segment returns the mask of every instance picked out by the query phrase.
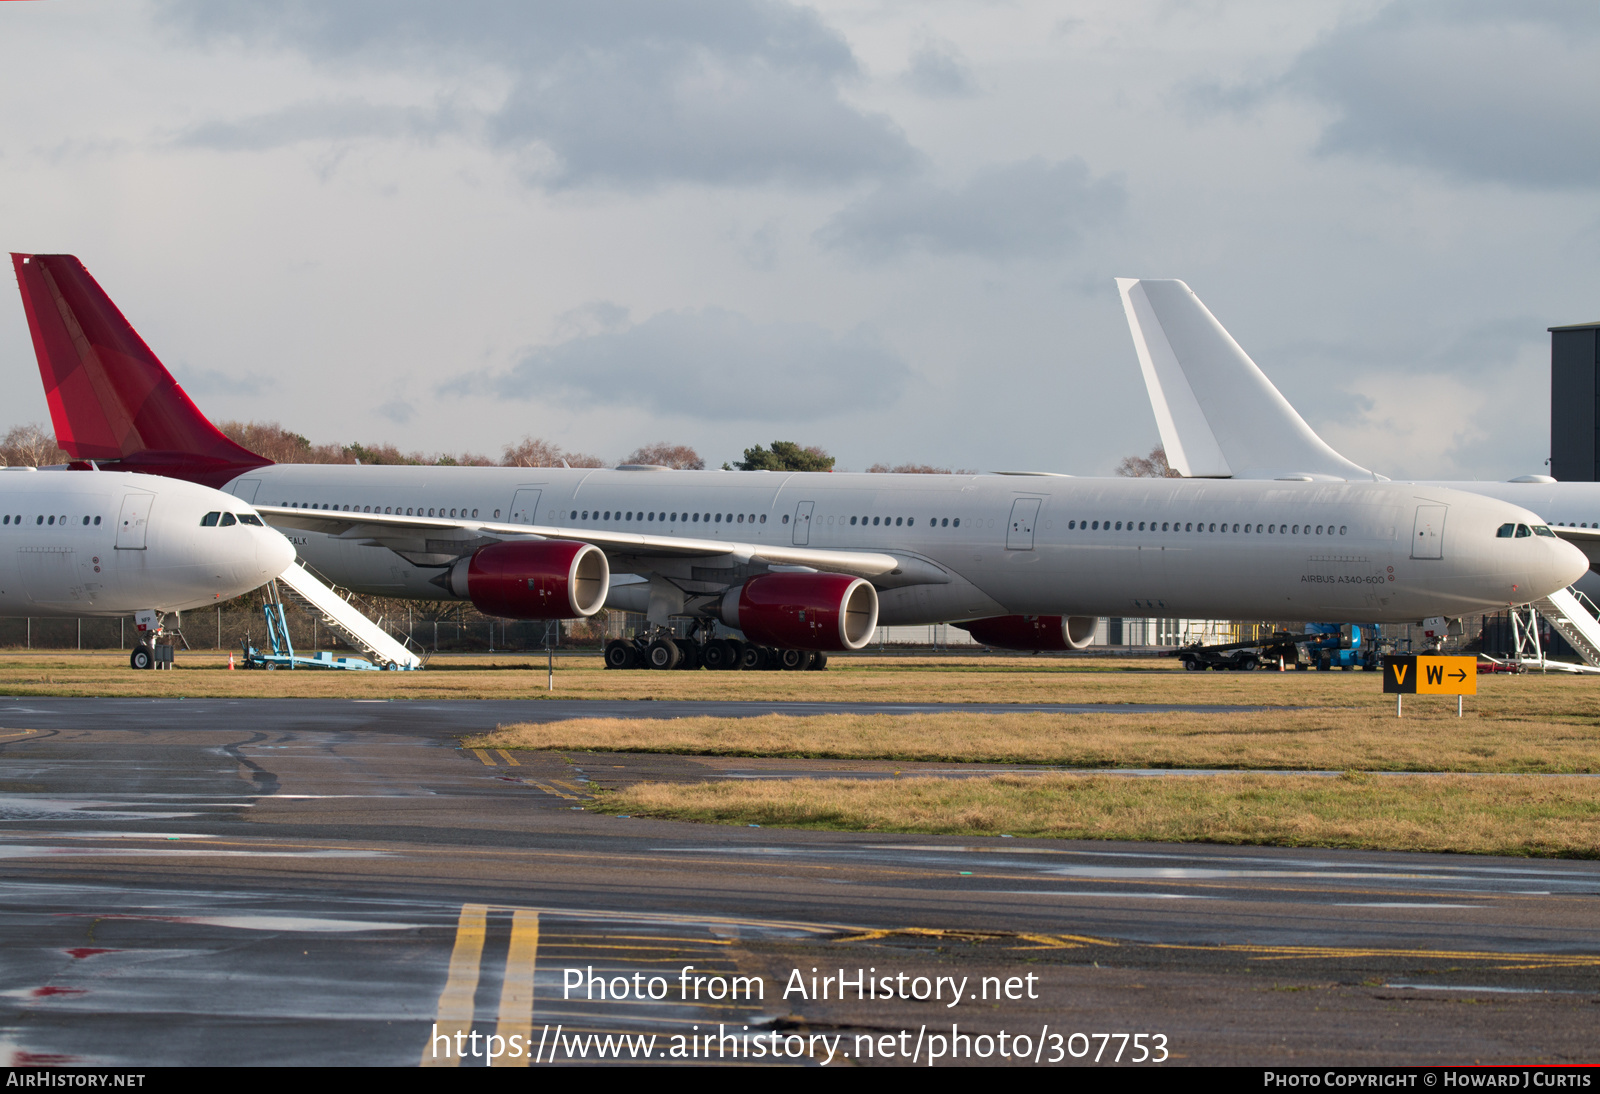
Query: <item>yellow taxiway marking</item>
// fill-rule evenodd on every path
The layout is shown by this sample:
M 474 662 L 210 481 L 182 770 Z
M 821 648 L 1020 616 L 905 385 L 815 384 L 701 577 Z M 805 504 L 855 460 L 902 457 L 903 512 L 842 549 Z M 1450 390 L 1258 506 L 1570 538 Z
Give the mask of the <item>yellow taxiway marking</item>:
M 456 1054 L 457 1034 L 470 1035 L 474 1013 L 474 1001 L 479 979 L 479 967 L 486 934 L 487 905 L 462 905 L 446 983 L 439 999 L 435 1029 L 422 1053 L 421 1066 L 451 1067 L 460 1066 L 460 1057 Z M 437 1052 L 442 1040 L 447 1046 L 442 1054 Z
M 519 908 L 514 910 L 510 942 L 502 984 L 496 1033 L 505 1039 L 508 1052 L 491 1060 L 491 1066 L 511 1067 L 528 1065 L 527 1047 L 531 1042 L 534 978 L 539 938 L 539 912 L 531 909 Z M 514 1035 L 519 1037 L 524 1051 L 514 1057 L 508 1054 Z
M 1240 944 L 1204 945 L 1150 943 L 1148 948 L 1240 953 L 1250 955 L 1256 960 L 1330 959 L 1363 957 L 1394 958 L 1401 957 L 1442 961 L 1487 961 L 1512 962 L 1501 968 L 1548 967 L 1572 968 L 1600 966 L 1600 955 L 1580 954 L 1519 953 L 1500 951 L 1463 951 L 1368 947 L 1273 946 Z
M 506 760 L 510 766 L 520 766 L 520 764 L 506 749 L 495 749 L 499 756 Z
M 568 800 L 580 800 L 578 795 L 571 794 L 559 789 L 559 785 L 555 780 L 541 781 L 530 779 L 524 779 L 523 782 L 528 785 L 539 789 L 545 793 Z
M 34 729 L 8 730 L 0 729 L 0 740 L 6 740 L 14 738 L 20 738 L 35 735 L 41 731 Z
M 574 794 L 588 797 L 586 788 L 582 785 L 567 779 L 552 778 L 548 780 L 551 785 L 560 787 Z
M 1075 948 L 1087 945 L 1117 947 L 1119 943 L 1111 940 L 1070 934 L 1053 935 L 1033 933 L 909 927 L 868 930 L 849 934 L 834 941 L 843 943 L 884 939 L 894 937 L 924 937 L 960 941 L 1028 942 L 1033 944 L 1030 948 Z
M 471 749 L 474 755 L 486 766 L 492 767 L 497 766 L 493 760 L 488 756 L 485 750 L 481 749 Z

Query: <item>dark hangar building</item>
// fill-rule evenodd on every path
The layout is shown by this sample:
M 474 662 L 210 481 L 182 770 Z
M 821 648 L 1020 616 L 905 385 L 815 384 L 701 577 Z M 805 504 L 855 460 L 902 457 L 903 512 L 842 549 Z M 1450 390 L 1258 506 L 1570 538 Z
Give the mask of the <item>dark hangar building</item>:
M 1551 451 L 1550 474 L 1559 481 L 1600 481 L 1600 321 L 1582 324 L 1548 328 L 1551 335 Z

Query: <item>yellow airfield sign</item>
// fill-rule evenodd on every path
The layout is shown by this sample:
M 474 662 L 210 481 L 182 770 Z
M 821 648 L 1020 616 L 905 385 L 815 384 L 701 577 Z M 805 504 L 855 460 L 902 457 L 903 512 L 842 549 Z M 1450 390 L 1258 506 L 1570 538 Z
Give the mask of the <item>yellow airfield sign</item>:
M 1413 656 L 1388 656 L 1383 659 L 1384 693 L 1406 694 L 1476 695 L 1477 662 L 1475 657 L 1417 655 Z

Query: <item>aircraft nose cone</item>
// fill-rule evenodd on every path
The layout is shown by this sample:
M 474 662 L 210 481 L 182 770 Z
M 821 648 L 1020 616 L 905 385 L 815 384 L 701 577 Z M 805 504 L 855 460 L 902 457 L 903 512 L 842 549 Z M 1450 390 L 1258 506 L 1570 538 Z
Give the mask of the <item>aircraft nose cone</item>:
M 1549 571 L 1552 587 L 1542 595 L 1570 586 L 1578 581 L 1591 567 L 1587 554 L 1572 544 L 1559 539 L 1549 544 L 1552 549 Z
M 296 559 L 296 550 L 286 537 L 270 528 L 256 532 L 256 545 L 257 558 L 261 573 L 268 577 L 275 577 L 285 571 Z

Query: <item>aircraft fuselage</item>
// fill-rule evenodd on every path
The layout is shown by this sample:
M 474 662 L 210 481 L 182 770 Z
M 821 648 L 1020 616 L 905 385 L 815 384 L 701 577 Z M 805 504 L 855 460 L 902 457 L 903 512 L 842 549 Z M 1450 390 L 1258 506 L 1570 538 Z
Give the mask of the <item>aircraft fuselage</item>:
M 1396 622 L 1500 608 L 1569 584 L 1587 565 L 1579 551 L 1550 537 L 1497 538 L 1496 529 L 1507 522 L 1539 523 L 1530 511 L 1478 495 L 1406 484 L 1153 479 L 1094 479 L 1047 475 L 917 475 L 319 465 L 273 465 L 243 474 L 226 488 L 257 504 L 538 525 L 550 536 L 622 531 L 754 545 L 777 544 L 889 553 L 930 564 L 898 583 L 892 574 L 878 580 L 882 624 L 917 624 L 1011 614 L 1253 618 Z M 403 554 L 367 540 L 300 531 L 287 532 L 302 557 L 337 584 L 369 594 L 437 600 L 448 596 L 432 579 L 474 539 L 466 528 L 451 538 L 420 540 Z M 739 578 L 715 560 L 613 560 L 615 573 L 659 573 L 683 581 Z
M 251 513 L 250 507 L 213 489 L 178 480 L 118 472 L 36 471 L 30 468 L 0 469 L 0 616 L 98 616 L 127 614 L 141 610 L 179 611 L 225 600 L 257 588 L 293 562 L 293 552 L 274 529 L 238 521 L 237 513 Z M 220 524 L 223 512 L 230 513 L 230 524 Z M 204 524 L 207 514 L 216 514 L 214 523 Z

